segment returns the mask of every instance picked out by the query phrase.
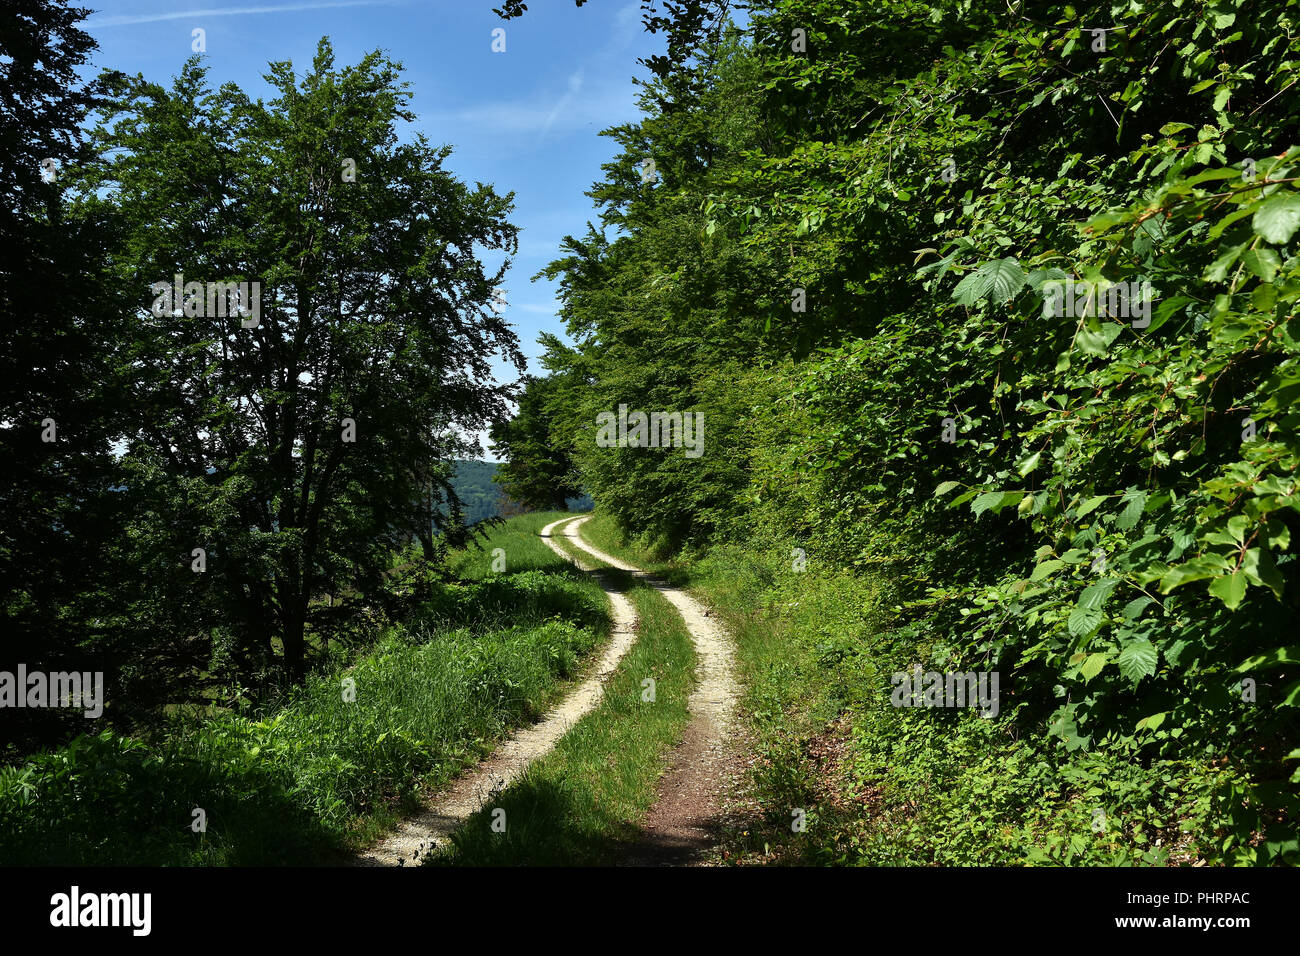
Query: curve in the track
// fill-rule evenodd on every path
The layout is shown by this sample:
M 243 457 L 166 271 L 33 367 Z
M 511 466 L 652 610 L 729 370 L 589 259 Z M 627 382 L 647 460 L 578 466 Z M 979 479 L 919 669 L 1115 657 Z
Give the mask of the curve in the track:
M 589 677 L 539 723 L 515 732 L 488 759 L 471 772 L 457 778 L 431 808 L 407 820 L 356 860 L 358 866 L 396 866 L 406 862 L 417 862 L 422 855 L 447 841 L 452 833 L 515 781 L 532 762 L 550 752 L 561 737 L 602 699 L 605 683 L 635 640 L 635 610 L 626 596 L 601 582 L 611 603 L 611 638 L 602 657 Z M 544 527 L 539 534 L 551 549 L 587 572 L 596 569 L 570 555 L 555 543 L 552 536 L 557 526 L 573 520 L 565 517 Z

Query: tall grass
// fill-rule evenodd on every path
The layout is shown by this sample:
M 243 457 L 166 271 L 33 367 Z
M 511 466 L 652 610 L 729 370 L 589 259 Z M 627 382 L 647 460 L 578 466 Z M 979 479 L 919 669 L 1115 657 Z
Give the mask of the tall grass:
M 269 714 L 178 717 L 156 746 L 105 731 L 0 771 L 0 864 L 297 864 L 334 861 L 414 806 L 417 787 L 436 787 L 487 753 L 506 731 L 541 714 L 608 630 L 605 596 L 594 582 L 570 573 L 568 566 L 535 538 L 540 517 L 529 515 L 493 532 L 492 544 L 520 557 L 524 570 L 488 576 L 489 572 L 445 588 L 407 627 L 394 628 L 350 669 L 311 676 L 284 706 Z M 478 557 L 471 551 L 455 557 L 462 568 L 472 568 Z M 200 810 L 207 829 L 196 831 Z
M 614 863 L 642 838 L 638 823 L 656 799 L 658 781 L 689 718 L 687 702 L 694 685 L 694 654 L 692 642 L 680 616 L 654 589 L 637 583 L 628 592 L 638 615 L 638 638 L 608 682 L 602 702 L 575 725 L 547 756 L 533 764 L 519 780 L 452 835 L 452 846 L 424 862 L 433 865 L 596 865 Z M 505 832 L 493 831 L 493 810 L 505 810 Z M 655 679 L 655 701 L 643 700 L 643 680 Z
M 504 553 L 505 573 L 533 570 L 558 570 L 579 577 L 584 575 L 562 560 L 542 540 L 538 533 L 547 524 L 570 515 L 566 512 L 548 511 L 517 516 L 489 530 L 485 539 L 465 549 L 448 555 L 448 566 L 456 577 L 465 580 L 478 580 L 491 577 L 498 573 L 492 569 L 494 549 L 500 548 Z
M 989 721 L 968 710 L 897 709 L 889 705 L 890 674 L 932 651 L 917 645 L 898 617 L 886 578 L 827 569 L 794 571 L 790 546 L 718 545 L 706 554 L 674 560 L 651 543 L 626 539 L 611 520 L 600 515 L 584 525 L 584 536 L 598 547 L 669 576 L 718 610 L 736 640 L 744 717 L 753 740 L 752 791 L 764 814 L 729 847 L 733 861 L 770 859 L 769 846 L 782 862 L 867 865 L 1156 865 L 1214 856 L 1195 836 L 1214 831 L 1216 776 L 1227 773 L 1209 760 L 1144 764 L 1118 749 L 1067 753 L 1039 727 L 1017 723 L 1014 683 L 1004 683 L 1003 712 Z M 807 830 L 791 833 L 790 807 L 807 809 Z M 817 756 L 843 746 L 834 768 Z M 1097 826 L 1098 807 L 1105 807 L 1105 826 Z

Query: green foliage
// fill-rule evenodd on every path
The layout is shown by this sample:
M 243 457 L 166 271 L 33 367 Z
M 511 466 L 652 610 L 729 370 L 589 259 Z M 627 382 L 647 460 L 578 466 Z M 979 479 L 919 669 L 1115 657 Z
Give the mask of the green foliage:
M 1300 595 L 1291 540 L 1300 529 L 1297 326 L 1300 130 L 1286 94 L 1300 56 L 1294 1 L 1051 6 L 1021 17 L 999 3 L 771 1 L 755 5 L 750 25 L 648 85 L 643 122 L 609 132 L 625 148 L 593 190 L 603 221 L 547 271 L 560 279 L 574 351 L 551 350 L 569 411 L 554 426 L 600 505 L 625 529 L 677 546 L 752 542 L 803 549 L 827 567 L 892 578 L 892 616 L 861 642 L 897 648 L 899 669 L 930 653 L 949 668 L 998 670 L 1017 705 L 997 721 L 1028 751 L 1025 786 L 1051 792 L 1050 760 L 1095 761 L 1089 772 L 1133 788 L 1118 803 L 1135 814 L 1157 767 L 1198 795 L 1193 803 L 1161 803 L 1159 826 L 1169 835 L 1189 824 L 1198 853 L 1215 862 L 1295 863 L 1298 804 L 1285 759 L 1297 747 L 1300 674 L 1286 652 Z M 980 792 L 985 770 L 955 770 L 987 744 L 979 724 L 955 733 L 937 717 L 871 706 L 854 717 L 861 764 L 886 789 L 909 786 L 900 733 L 939 771 L 962 776 L 961 800 Z M 594 414 L 618 406 L 703 410 L 710 425 L 705 457 L 594 447 Z M 1040 840 L 1039 801 L 1016 783 L 1019 815 L 1004 860 L 1032 845 L 1043 860 L 1105 862 L 1120 844 L 1079 848 L 1076 829 Z M 1081 24 L 1120 22 L 1102 50 Z M 653 156 L 663 182 L 640 182 L 641 157 Z M 915 827 L 948 826 L 955 803 Z
M 485 755 L 508 729 L 539 717 L 609 626 L 604 595 L 594 582 L 569 573 L 569 566 L 552 554 L 549 568 L 448 585 L 409 627 L 395 628 L 349 668 L 311 675 L 279 709 L 221 713 L 204 719 L 179 717 L 154 744 L 105 730 L 0 771 L 0 857 L 11 863 L 77 865 L 97 864 L 244 865 L 333 862 L 374 827 L 413 805 L 416 785 L 438 786 Z M 206 811 L 207 832 L 190 830 L 195 807 Z M 509 528 L 500 537 L 537 538 L 532 528 Z M 353 682 L 355 699 L 345 699 L 345 680 Z
M 919 660 L 943 670 L 957 649 L 953 641 L 918 646 L 916 631 L 890 628 L 900 584 L 887 566 L 866 573 L 830 570 L 814 555 L 807 571 L 797 571 L 773 542 L 714 545 L 703 558 L 662 566 L 653 551 L 623 537 L 612 520 L 600 515 L 583 530 L 600 548 L 669 571 L 717 607 L 736 641 L 754 750 L 754 795 L 765 812 L 742 832 L 730 834 L 727 847 L 737 861 L 768 859 L 819 865 L 1143 865 L 1187 862 L 1200 854 L 1214 856 L 1213 833 L 1229 824 L 1217 795 L 1245 782 L 1214 758 L 1138 761 L 1130 744 L 1064 752 L 1048 735 L 1025 733 L 1014 709 L 988 721 L 971 713 L 895 709 L 888 704 L 889 675 Z M 804 807 L 814 822 L 803 834 L 790 833 L 789 807 Z M 828 767 L 822 755 L 842 740 L 849 744 L 845 760 Z M 1003 707 L 1020 704 L 1014 687 Z
M 231 84 L 212 91 L 198 56 L 190 59 L 169 90 L 140 79 L 120 79 L 92 137 L 97 160 L 78 171 L 71 205 L 78 216 L 113 220 L 122 246 L 113 259 L 118 285 L 139 295 L 132 358 L 137 373 L 123 481 L 140 512 L 151 513 L 125 555 L 132 567 L 154 567 L 175 609 L 206 625 L 230 627 L 245 653 L 268 652 L 277 637 L 288 673 L 300 678 L 305 668 L 305 630 L 313 596 L 344 584 L 374 594 L 390 553 L 406 535 L 417 535 L 431 560 L 433 529 L 453 525 L 432 504 L 452 495 L 449 463 L 471 449 L 449 426 L 479 429 L 501 416 L 509 390 L 485 383 L 493 352 L 521 363 L 513 332 L 487 306 L 500 272 L 488 275 L 479 259 L 450 250 L 514 248 L 515 228 L 504 220 L 512 202 L 483 185 L 471 190 L 441 167 L 450 149 L 398 140 L 397 125 L 413 118 L 396 63 L 375 52 L 355 66 L 336 68 L 331 45 L 324 39 L 303 78 L 286 62 L 271 64 L 267 77 L 277 96 L 256 103 Z M 258 323 L 250 328 L 234 310 L 169 303 L 144 310 L 153 283 L 180 274 L 194 282 L 259 281 Z M 198 545 L 213 552 L 200 588 L 179 558 Z M 347 180 L 342 160 L 352 159 L 360 173 Z
M 395 578 L 436 578 L 442 552 L 464 541 L 466 504 L 457 498 L 453 463 L 477 447 L 463 437 L 503 419 L 513 390 L 489 375 L 496 357 L 522 368 L 515 333 L 489 306 L 509 260 L 492 271 L 475 254 L 480 250 L 515 251 L 511 196 L 461 182 L 444 167 L 451 150 L 398 132 L 413 116 L 399 66 L 378 52 L 339 67 L 327 39 L 301 76 L 288 61 L 269 64 L 270 99 L 253 100 L 232 83 L 214 90 L 199 57 L 192 57 L 169 86 L 109 72 L 84 89 L 71 81 L 93 42 L 73 25 L 83 11 L 23 1 L 5 35 L 5 147 L 0 229 L 19 272 L 0 266 L 8 317 L 0 409 L 4 503 L 15 518 L 0 535 L 0 613 L 16 641 L 3 652 L 6 665 L 103 670 L 113 694 L 108 716 L 117 730 L 136 730 L 175 704 L 208 705 L 231 682 L 269 694 L 323 663 L 331 636 L 359 642 L 374 633 L 373 610 L 396 611 Z M 67 723 L 33 714 L 3 728 L 17 752 L 67 736 Z M 215 284 L 259 283 L 242 317 Z M 178 277 L 198 285 L 176 301 L 153 287 Z M 392 555 L 414 539 L 423 553 L 395 570 Z M 38 179 L 46 156 L 60 163 L 54 182 Z M 487 517 L 486 492 L 467 504 L 475 518 Z M 41 422 L 53 419 L 59 437 L 45 442 Z M 77 128 L 93 106 L 89 131 Z
M 498 479 L 502 487 L 511 498 L 529 507 L 563 510 L 568 499 L 578 497 L 581 493 L 571 456 L 553 438 L 552 427 L 556 412 L 547 405 L 568 396 L 559 379 L 530 377 L 525 378 L 516 416 L 511 421 L 495 425 L 491 434 L 494 452 L 508 460 L 500 469 Z
M 95 48 L 95 41 L 76 24 L 87 13 L 59 0 L 18 0 L 6 5 L 0 37 L 0 249 L 0 500 L 0 633 L 0 669 L 11 671 L 20 661 L 35 670 L 74 667 L 92 659 L 112 667 L 112 646 L 126 628 L 112 600 L 122 573 L 111 561 L 88 558 L 109 553 L 126 530 L 108 439 L 122 412 L 124 394 L 113 356 L 129 338 L 129 324 L 122 321 L 103 251 L 112 234 L 101 221 L 70 221 L 61 202 L 61 187 L 70 170 L 89 158 L 78 127 L 105 91 L 98 82 L 82 83 L 77 71 Z M 0 724 L 0 753 L 51 743 L 70 733 L 78 720 L 50 710 L 8 710 Z

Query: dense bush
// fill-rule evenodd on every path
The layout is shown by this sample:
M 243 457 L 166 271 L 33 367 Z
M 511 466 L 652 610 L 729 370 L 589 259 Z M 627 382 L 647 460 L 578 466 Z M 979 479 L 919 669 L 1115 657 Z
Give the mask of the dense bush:
M 745 542 L 785 560 L 801 547 L 811 573 L 849 572 L 886 583 L 892 613 L 859 639 L 859 662 L 883 677 L 868 701 L 886 702 L 891 669 L 996 670 L 1014 701 L 990 728 L 948 729 L 949 716 L 864 708 L 856 723 L 863 768 L 896 768 L 892 787 L 912 786 L 902 740 L 933 758 L 925 774 L 977 781 L 992 740 L 1029 787 L 1069 785 L 1118 811 L 1151 799 L 1166 828 L 1189 822 L 1205 858 L 1258 863 L 1296 860 L 1299 652 L 1289 625 L 1300 603 L 1291 536 L 1300 530 L 1300 416 L 1292 408 L 1300 391 L 1298 117 L 1287 94 L 1300 53 L 1293 0 L 1040 5 L 969 2 L 770 0 L 753 5 L 751 21 L 649 84 L 643 122 L 610 131 L 625 149 L 592 193 L 604 206 L 603 223 L 554 264 L 576 348 L 554 347 L 546 359 L 565 388 L 551 401 L 553 441 L 569 449 L 586 484 L 623 529 L 678 547 Z M 594 415 L 624 403 L 635 409 L 704 411 L 707 453 L 596 446 Z M 1108 859 L 1093 840 L 1086 852 L 1067 842 L 1037 848 L 1048 858 Z M 1005 845 L 1034 846 L 1033 800 L 1021 792 L 1024 828 Z M 1051 781 L 1040 780 L 1049 753 L 1067 762 Z M 653 156 L 661 181 L 642 182 L 642 157 Z
M 426 623 L 393 630 L 351 668 L 311 675 L 283 707 L 271 711 L 178 717 L 151 742 L 104 731 L 0 770 L 0 860 L 10 863 L 63 864 L 279 864 L 329 861 L 350 845 L 349 838 L 366 815 L 400 809 L 416 783 L 439 784 L 486 754 L 506 730 L 540 716 L 561 679 L 572 676 L 608 624 L 600 588 L 532 571 L 494 581 L 447 589 L 454 595 L 438 609 L 439 630 Z M 484 623 L 479 613 L 470 614 L 470 627 L 449 627 L 449 609 L 468 595 L 466 607 L 477 611 L 478 591 L 493 591 L 516 602 L 519 624 Z M 205 811 L 206 832 L 192 831 L 195 808 Z

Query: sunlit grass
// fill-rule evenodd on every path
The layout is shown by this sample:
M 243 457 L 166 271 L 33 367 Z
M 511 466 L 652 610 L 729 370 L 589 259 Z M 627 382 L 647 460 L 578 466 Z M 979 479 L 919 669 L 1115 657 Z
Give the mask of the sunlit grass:
M 555 517 L 529 514 L 493 530 L 486 552 L 466 551 L 452 558 L 466 580 L 442 587 L 406 626 L 392 628 L 351 667 L 313 675 L 274 713 L 178 717 L 157 746 L 111 734 L 87 738 L 0 772 L 0 858 L 10 863 L 73 864 L 283 864 L 336 861 L 414 807 L 417 787 L 437 786 L 484 755 L 512 728 L 537 718 L 562 694 L 608 633 L 607 602 L 598 584 L 576 571 L 537 539 L 536 530 Z M 507 555 L 506 571 L 492 571 L 490 547 L 501 547 Z M 207 824 L 204 832 L 190 829 L 198 810 Z
M 567 733 L 552 752 L 532 765 L 522 778 L 471 819 L 453 838 L 453 847 L 427 862 L 438 865 L 591 865 L 614 863 L 638 837 L 637 823 L 655 801 L 659 779 L 689 718 L 687 702 L 694 685 L 694 649 L 681 617 L 654 589 L 637 583 L 628 592 L 638 614 L 638 638 L 609 681 L 602 702 Z M 505 832 L 495 832 L 491 827 L 494 809 L 505 810 Z M 646 678 L 654 680 L 655 701 L 644 700 Z

